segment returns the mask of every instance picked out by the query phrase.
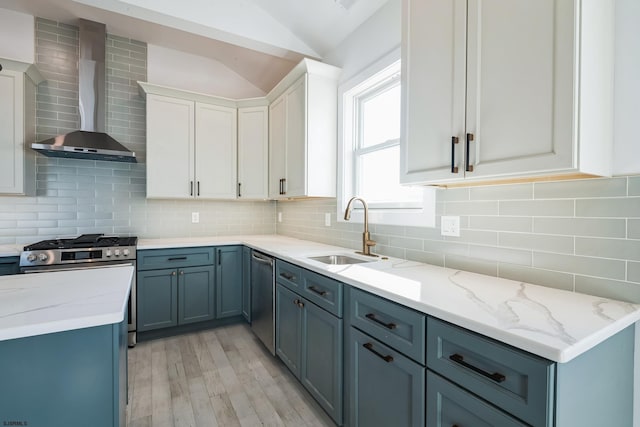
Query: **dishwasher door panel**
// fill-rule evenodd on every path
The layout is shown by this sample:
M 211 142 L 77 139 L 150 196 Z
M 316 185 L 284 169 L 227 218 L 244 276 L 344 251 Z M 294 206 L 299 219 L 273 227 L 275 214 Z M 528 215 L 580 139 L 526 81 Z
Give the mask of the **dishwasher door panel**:
M 273 270 L 274 259 L 255 251 L 252 251 L 251 264 L 251 328 L 256 335 L 273 355 L 275 355 L 274 324 L 274 275 Z

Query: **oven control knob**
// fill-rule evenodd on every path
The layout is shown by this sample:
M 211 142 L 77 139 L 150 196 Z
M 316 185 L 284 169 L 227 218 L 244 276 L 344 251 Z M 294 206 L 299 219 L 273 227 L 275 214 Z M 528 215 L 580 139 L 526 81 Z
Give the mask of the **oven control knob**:
M 36 259 L 37 258 L 35 254 L 29 254 L 27 257 L 27 261 L 32 262 L 34 262 Z
M 46 261 L 48 259 L 48 255 L 44 253 L 42 253 L 38 255 L 38 259 L 41 261 Z
M 111 257 L 112 253 L 110 249 L 107 249 L 106 252 L 106 257 Z
M 120 256 L 120 251 L 119 249 L 115 249 L 114 251 L 114 255 L 117 257 Z
M 125 257 L 130 255 L 130 253 L 129 249 L 123 249 L 123 253 L 122 251 L 123 256 L 125 256 Z

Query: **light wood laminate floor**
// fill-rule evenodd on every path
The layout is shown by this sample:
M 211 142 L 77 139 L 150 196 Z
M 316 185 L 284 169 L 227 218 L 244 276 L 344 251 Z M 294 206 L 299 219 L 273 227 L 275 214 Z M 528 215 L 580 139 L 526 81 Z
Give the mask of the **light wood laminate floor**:
M 139 343 L 135 348 L 129 350 L 129 403 L 127 407 L 127 419 L 129 427 L 282 426 L 335 426 L 330 419 L 307 393 L 283 364 L 266 350 L 253 334 L 248 325 L 240 324 L 204 331 Z

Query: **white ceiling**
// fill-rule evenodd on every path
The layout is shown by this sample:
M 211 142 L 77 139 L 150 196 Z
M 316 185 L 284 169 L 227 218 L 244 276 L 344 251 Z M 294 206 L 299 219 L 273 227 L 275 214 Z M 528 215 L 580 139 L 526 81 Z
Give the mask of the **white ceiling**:
M 322 58 L 389 0 L 337 0 L 289 0 L 42 0 L 0 0 L 0 7 L 75 25 L 79 17 L 105 23 L 110 33 L 214 59 L 222 63 L 267 93 L 302 57 Z

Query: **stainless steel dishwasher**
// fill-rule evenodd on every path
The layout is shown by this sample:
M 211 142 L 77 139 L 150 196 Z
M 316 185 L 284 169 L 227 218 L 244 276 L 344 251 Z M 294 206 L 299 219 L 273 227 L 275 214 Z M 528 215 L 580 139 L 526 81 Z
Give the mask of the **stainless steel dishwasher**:
M 274 321 L 274 259 L 262 253 L 252 250 L 251 263 L 251 328 L 256 335 L 273 355 L 275 355 Z

